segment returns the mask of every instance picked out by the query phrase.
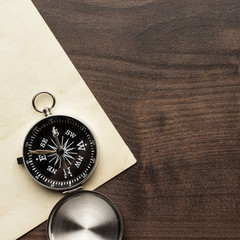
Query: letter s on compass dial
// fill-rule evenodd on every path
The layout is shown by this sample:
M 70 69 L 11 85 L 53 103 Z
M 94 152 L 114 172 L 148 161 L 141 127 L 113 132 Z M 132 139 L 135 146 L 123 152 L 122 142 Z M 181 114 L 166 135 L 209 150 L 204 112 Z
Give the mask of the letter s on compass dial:
M 56 115 L 52 116 L 49 116 L 40 121 L 31 128 L 25 139 L 23 149 L 23 159 L 25 167 L 33 178 L 39 183 L 48 188 L 56 190 L 66 190 L 71 189 L 80 185 L 90 176 L 96 166 L 97 158 L 97 151 L 96 142 L 90 130 L 80 121 L 71 117 L 62 115 Z

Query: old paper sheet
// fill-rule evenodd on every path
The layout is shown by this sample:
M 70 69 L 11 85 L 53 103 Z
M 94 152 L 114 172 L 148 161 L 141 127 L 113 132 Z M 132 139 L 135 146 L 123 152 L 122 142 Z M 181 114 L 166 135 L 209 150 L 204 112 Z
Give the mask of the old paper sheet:
M 97 137 L 100 147 L 100 159 L 95 172 L 89 181 L 84 185 L 84 189 L 94 189 L 134 164 L 136 160 L 111 123 L 82 79 L 43 20 L 30 0 L 0 0 L 0 104 L 1 108 L 0 115 L 0 149 L 1 155 L 0 162 L 1 166 L 0 177 L 0 240 L 11 240 L 15 239 L 46 220 L 52 208 L 62 195 L 39 186 L 27 173 L 23 166 L 17 165 L 16 158 L 22 155 L 22 145 L 27 132 L 33 124 L 42 119 L 42 115 L 33 110 L 31 103 L 32 96 L 39 91 L 50 91 L 56 96 L 57 102 L 53 113 L 70 115 L 83 120 L 90 127 Z

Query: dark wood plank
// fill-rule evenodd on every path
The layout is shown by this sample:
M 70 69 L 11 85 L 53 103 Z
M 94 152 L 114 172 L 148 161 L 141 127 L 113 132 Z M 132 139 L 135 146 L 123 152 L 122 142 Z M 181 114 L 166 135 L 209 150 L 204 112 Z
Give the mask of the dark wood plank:
M 240 191 L 240 107 L 240 80 L 239 76 L 240 32 L 240 2 L 236 0 L 190 1 L 165 0 L 161 1 L 126 1 L 34 0 L 34 3 L 115 126 L 138 160 L 136 165 L 98 189 L 112 199 L 120 209 L 124 220 L 124 240 L 140 239 L 178 239 L 191 240 L 209 239 L 213 240 L 230 239 L 240 239 Z M 24 240 L 45 240 L 45 223 L 19 239 Z

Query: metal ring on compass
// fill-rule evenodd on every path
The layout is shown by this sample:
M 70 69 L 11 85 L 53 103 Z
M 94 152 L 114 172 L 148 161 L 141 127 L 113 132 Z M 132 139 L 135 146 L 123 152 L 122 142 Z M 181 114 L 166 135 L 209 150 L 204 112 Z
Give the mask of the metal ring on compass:
M 56 101 L 56 100 L 53 94 L 50 93 L 45 91 L 41 91 L 43 92 L 40 92 L 35 95 L 34 96 L 32 100 L 32 104 L 34 109 L 38 112 L 41 113 L 45 113 L 45 111 L 46 107 L 45 109 L 41 110 L 39 110 L 36 106 L 35 102 L 38 96 L 42 94 L 46 94 L 51 96 L 53 102 L 51 106 L 52 107 L 47 107 L 47 109 L 51 110 L 55 105 Z

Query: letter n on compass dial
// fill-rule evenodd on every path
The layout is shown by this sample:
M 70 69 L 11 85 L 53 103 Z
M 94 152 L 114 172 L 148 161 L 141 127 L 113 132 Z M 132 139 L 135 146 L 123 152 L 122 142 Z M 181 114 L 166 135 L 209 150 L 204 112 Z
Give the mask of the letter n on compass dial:
M 32 177 L 41 184 L 49 188 L 57 190 L 64 190 L 73 188 L 84 182 L 91 174 L 95 167 L 97 160 L 97 150 L 95 138 L 88 128 L 80 121 L 74 118 L 62 115 L 53 115 L 45 118 L 33 126 L 26 137 L 23 148 L 24 164 Z

